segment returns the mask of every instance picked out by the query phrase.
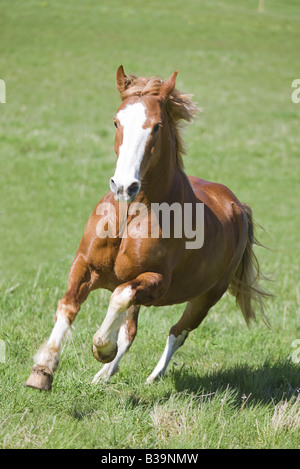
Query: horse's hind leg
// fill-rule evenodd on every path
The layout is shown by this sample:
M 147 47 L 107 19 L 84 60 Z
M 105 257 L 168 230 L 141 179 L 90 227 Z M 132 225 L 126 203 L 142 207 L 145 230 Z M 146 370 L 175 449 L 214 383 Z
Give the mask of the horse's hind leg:
M 31 369 L 31 374 L 26 382 L 26 386 L 35 388 L 41 390 L 50 390 L 53 378 L 53 373 L 57 368 L 59 360 L 59 353 L 64 339 L 79 310 L 82 303 L 89 294 L 91 286 L 91 273 L 81 257 L 75 260 L 71 269 L 69 279 L 69 286 L 67 291 L 63 298 L 59 301 L 56 313 L 54 326 L 48 341 L 44 343 L 34 357 L 34 365 Z
M 138 306 L 131 306 L 127 311 L 123 322 L 120 327 L 118 334 L 118 338 L 117 343 L 118 349 L 117 354 L 113 361 L 103 365 L 101 369 L 95 376 L 92 381 L 92 383 L 98 383 L 100 379 L 107 380 L 112 376 L 118 371 L 118 366 L 120 361 L 124 355 L 130 347 L 136 335 L 137 331 L 137 325 L 138 315 L 140 307 Z
M 158 377 L 164 374 L 173 355 L 176 351 L 184 342 L 187 337 L 189 332 L 197 328 L 206 316 L 209 310 L 219 299 L 223 293 L 215 294 L 211 291 L 188 302 L 184 311 L 180 319 L 170 330 L 164 351 L 158 363 L 152 373 L 147 379 L 147 383 L 151 383 Z

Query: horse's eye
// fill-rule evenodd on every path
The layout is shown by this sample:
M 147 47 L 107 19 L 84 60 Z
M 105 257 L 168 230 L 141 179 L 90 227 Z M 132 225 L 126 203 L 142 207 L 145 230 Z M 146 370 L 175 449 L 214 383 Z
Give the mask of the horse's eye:
M 159 132 L 157 131 L 160 129 L 161 125 L 162 124 L 158 123 L 154 125 L 153 129 L 153 133 Z

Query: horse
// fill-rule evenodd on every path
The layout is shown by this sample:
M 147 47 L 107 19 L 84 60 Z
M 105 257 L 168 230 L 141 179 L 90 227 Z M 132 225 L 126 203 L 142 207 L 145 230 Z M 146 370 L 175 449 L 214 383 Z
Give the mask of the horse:
M 69 271 L 67 292 L 58 302 L 54 326 L 49 338 L 36 354 L 26 386 L 48 391 L 52 386 L 53 374 L 57 367 L 62 343 L 82 304 L 93 290 L 103 288 L 111 292 L 107 313 L 99 329 L 93 337 L 92 353 L 103 365 L 92 381 L 107 380 L 118 370 L 119 362 L 136 337 L 140 306 L 164 306 L 187 303 L 181 317 L 170 329 L 162 356 L 146 382 L 150 383 L 165 373 L 172 356 L 185 341 L 189 333 L 198 327 L 210 310 L 228 290 L 234 296 L 247 324 L 255 318 L 254 303 L 258 304 L 265 319 L 264 304 L 265 291 L 259 286 L 259 265 L 253 249 L 256 241 L 251 206 L 240 202 L 230 189 L 219 183 L 211 182 L 185 174 L 183 162 L 184 148 L 180 125 L 192 121 L 198 110 L 190 95 L 181 93 L 175 86 L 177 70 L 165 82 L 158 76 L 149 78 L 144 76 L 126 75 L 122 64 L 116 72 L 116 84 L 122 101 L 114 119 L 116 163 L 115 171 L 110 181 L 110 190 L 99 202 L 88 220 L 74 260 Z M 195 233 L 198 226 L 197 207 L 204 206 L 203 227 L 204 242 L 189 248 L 190 237 L 184 232 L 177 236 L 173 224 L 168 231 L 168 237 L 163 234 L 161 212 L 156 218 L 156 236 L 148 236 L 153 204 L 168 207 L 190 208 L 190 220 Z M 138 233 L 137 218 L 146 228 L 147 236 L 123 236 L 134 226 Z M 169 222 L 176 222 L 176 213 L 170 210 Z M 108 226 L 113 218 L 118 228 L 109 231 Z M 147 210 L 130 210 L 135 205 Z

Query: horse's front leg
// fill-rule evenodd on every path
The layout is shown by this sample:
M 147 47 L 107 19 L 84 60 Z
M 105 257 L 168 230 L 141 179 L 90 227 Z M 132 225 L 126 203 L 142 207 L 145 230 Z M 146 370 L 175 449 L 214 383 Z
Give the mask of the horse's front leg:
M 100 371 L 95 375 L 92 381 L 93 384 L 97 383 L 101 380 L 108 381 L 118 370 L 120 361 L 124 355 L 128 350 L 131 346 L 136 335 L 137 331 L 137 324 L 139 311 L 140 307 L 132 305 L 126 312 L 123 316 L 123 321 L 120 327 L 118 332 L 117 347 L 118 348 L 117 353 L 115 357 L 111 362 L 104 364 Z
M 34 357 L 34 365 L 31 369 L 31 374 L 26 382 L 26 386 L 35 388 L 41 390 L 50 390 L 51 388 L 54 372 L 58 366 L 60 350 L 64 339 L 79 310 L 82 303 L 87 297 L 90 291 L 92 283 L 90 270 L 83 260 L 81 256 L 76 258 L 72 266 L 69 277 L 69 284 L 67 292 L 64 296 L 58 303 L 55 319 L 55 323 L 49 338 L 45 344 L 43 344 Z
M 120 326 L 123 321 L 123 317 L 127 309 L 133 305 L 151 305 L 156 299 L 160 297 L 165 290 L 166 283 L 160 273 L 147 272 L 139 275 L 136 279 L 123 284 L 116 288 L 111 296 L 106 316 L 101 326 L 93 338 L 93 354 L 96 359 L 103 363 L 109 363 L 116 357 L 118 349 L 117 339 Z

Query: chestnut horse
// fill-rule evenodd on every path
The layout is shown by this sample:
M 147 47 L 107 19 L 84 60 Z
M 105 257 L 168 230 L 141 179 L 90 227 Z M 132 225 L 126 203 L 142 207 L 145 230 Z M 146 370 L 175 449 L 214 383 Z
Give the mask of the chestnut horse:
M 156 367 L 146 381 L 150 382 L 164 373 L 173 354 L 184 342 L 189 332 L 197 328 L 209 311 L 228 289 L 234 295 L 247 323 L 255 317 L 252 300 L 257 301 L 263 313 L 263 292 L 258 285 L 258 264 L 252 248 L 254 240 L 251 210 L 249 206 L 241 203 L 229 189 L 223 185 L 188 176 L 184 173 L 182 158 L 184 151 L 179 126 L 182 120 L 191 121 L 197 110 L 189 95 L 182 94 L 175 87 L 177 71 L 165 82 L 157 77 L 147 78 L 126 75 L 122 66 L 117 70 L 116 81 L 122 102 L 113 121 L 116 127 L 115 144 L 117 162 L 114 174 L 110 181 L 111 191 L 107 193 L 94 210 L 88 221 L 75 258 L 70 270 L 67 292 L 58 303 L 54 327 L 48 340 L 37 353 L 26 385 L 37 389 L 50 390 L 53 378 L 53 373 L 57 367 L 61 345 L 82 304 L 92 290 L 104 288 L 112 292 L 104 321 L 93 338 L 93 356 L 104 365 L 94 378 L 93 383 L 109 378 L 117 371 L 119 362 L 134 340 L 137 330 L 137 323 L 140 306 L 163 306 L 187 302 L 180 320 L 170 329 L 164 351 Z M 130 214 L 130 208 L 134 202 L 148 208 L 141 217 L 149 225 L 151 204 L 165 204 L 169 207 L 192 207 L 192 224 L 195 229 L 197 205 L 202 204 L 204 208 L 203 228 L 204 242 L 196 249 L 187 247 L 187 235 L 175 236 L 174 228 L 169 229 L 169 236 L 163 236 L 161 218 L 158 218 L 158 236 L 122 236 L 125 227 L 129 229 L 135 221 L 137 212 Z M 106 231 L 112 212 L 123 227 L 109 237 Z

